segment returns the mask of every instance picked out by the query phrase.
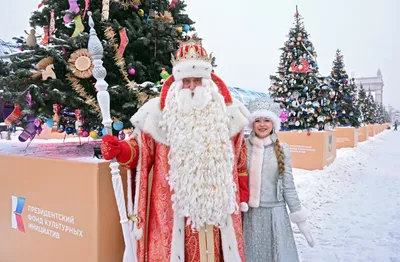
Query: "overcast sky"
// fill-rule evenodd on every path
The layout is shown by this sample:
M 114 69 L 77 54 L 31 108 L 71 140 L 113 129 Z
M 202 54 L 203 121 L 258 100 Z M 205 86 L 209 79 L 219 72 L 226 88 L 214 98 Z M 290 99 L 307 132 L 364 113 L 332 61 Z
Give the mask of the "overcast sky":
M 400 87 L 398 83 L 400 72 L 395 63 L 400 61 L 400 29 L 400 0 L 284 0 L 280 1 L 262 0 L 245 1 L 241 0 L 185 0 L 188 6 L 186 11 L 192 19 L 196 22 L 195 26 L 200 36 L 204 39 L 203 44 L 209 52 L 213 52 L 217 59 L 218 67 L 215 72 L 222 77 L 228 85 L 259 91 L 266 92 L 270 83 L 269 76 L 275 72 L 279 62 L 280 50 L 293 23 L 293 15 L 297 3 L 300 12 L 304 17 L 305 27 L 309 34 L 318 54 L 318 62 L 321 74 L 329 74 L 336 49 L 340 48 L 343 52 L 347 73 L 354 72 L 356 77 L 365 76 L 375 76 L 379 67 L 382 72 L 385 84 L 384 91 L 384 104 L 390 104 L 400 110 Z M 36 9 L 40 0 L 18 0 L 8 2 L 6 8 L 0 9 L 0 23 L 3 27 L 0 31 L 0 39 L 9 40 L 14 36 L 23 35 L 23 30 L 28 30 L 30 13 Z

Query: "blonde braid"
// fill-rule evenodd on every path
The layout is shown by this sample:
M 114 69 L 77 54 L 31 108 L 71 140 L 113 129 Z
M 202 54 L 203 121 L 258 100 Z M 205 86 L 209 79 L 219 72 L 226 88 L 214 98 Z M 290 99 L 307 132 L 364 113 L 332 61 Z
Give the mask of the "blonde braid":
M 285 169 L 284 162 L 284 155 L 282 147 L 281 147 L 279 139 L 277 139 L 274 146 L 275 153 L 277 158 L 279 171 L 279 175 L 283 176 L 284 174 Z

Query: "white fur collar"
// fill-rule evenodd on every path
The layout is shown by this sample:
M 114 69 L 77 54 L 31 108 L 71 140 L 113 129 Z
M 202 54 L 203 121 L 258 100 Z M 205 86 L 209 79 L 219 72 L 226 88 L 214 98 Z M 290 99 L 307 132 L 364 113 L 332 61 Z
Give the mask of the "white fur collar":
M 162 131 L 158 125 L 161 120 L 162 116 L 162 112 L 160 106 L 160 98 L 158 97 L 150 100 L 139 109 L 136 114 L 133 115 L 130 120 L 133 125 L 141 131 L 148 133 L 158 142 L 165 144 L 167 144 L 167 141 L 165 137 L 165 132 Z M 232 104 L 227 105 L 227 109 L 228 115 L 231 119 L 230 124 L 230 136 L 232 137 L 236 135 L 243 130 L 243 129 L 248 123 L 248 118 L 250 114 L 246 107 L 242 103 L 235 99 L 234 98 Z
M 271 136 L 268 136 L 262 139 L 261 139 L 256 136 L 252 136 L 251 139 L 250 139 L 253 145 L 258 147 L 263 148 L 264 146 L 272 144 L 273 142 L 271 138 Z

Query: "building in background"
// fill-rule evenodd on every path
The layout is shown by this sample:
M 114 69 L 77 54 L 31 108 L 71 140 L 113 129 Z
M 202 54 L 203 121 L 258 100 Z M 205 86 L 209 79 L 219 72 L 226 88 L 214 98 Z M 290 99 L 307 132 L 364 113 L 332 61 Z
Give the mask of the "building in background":
M 14 42 L 9 41 L 5 41 L 1 39 L 0 40 L 0 59 L 4 60 L 5 59 L 7 60 L 8 58 L 4 57 L 12 53 L 19 52 L 20 52 L 20 45 Z
M 265 97 L 269 98 L 269 94 L 260 92 L 252 91 L 236 87 L 228 87 L 230 91 L 232 96 L 241 102 L 247 107 L 250 101 L 260 97 Z
M 357 86 L 357 94 L 362 83 L 364 89 L 366 90 L 367 94 L 371 91 L 376 103 L 382 104 L 383 102 L 383 90 L 384 84 L 382 74 L 380 69 L 378 69 L 377 74 L 376 76 L 368 77 L 355 77 L 355 81 Z M 353 74 L 352 78 L 353 76 L 354 78 L 354 72 Z

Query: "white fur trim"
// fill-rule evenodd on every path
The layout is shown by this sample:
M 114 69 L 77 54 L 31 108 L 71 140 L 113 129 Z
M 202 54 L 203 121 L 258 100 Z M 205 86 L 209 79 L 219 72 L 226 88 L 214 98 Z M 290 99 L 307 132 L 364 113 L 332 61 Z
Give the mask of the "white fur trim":
M 303 221 L 307 220 L 308 216 L 307 212 L 303 211 L 304 210 L 300 210 L 289 214 L 290 218 L 290 220 L 294 223 L 302 222 Z
M 158 142 L 167 145 L 167 141 L 164 133 L 159 126 L 162 116 L 162 112 L 160 108 L 160 98 L 158 97 L 150 100 L 145 104 L 132 116 L 130 120 L 132 124 L 139 130 L 149 134 Z M 227 112 L 230 119 L 230 136 L 232 137 L 236 135 L 243 130 L 243 129 L 248 123 L 249 112 L 243 104 L 234 98 L 232 104 L 227 105 Z
M 232 104 L 228 105 L 227 106 L 227 111 L 228 115 L 230 118 L 230 136 L 232 137 L 243 131 L 244 127 L 249 124 L 248 123 L 248 119 L 250 115 L 249 111 L 247 109 L 241 102 L 234 98 L 232 98 Z
M 179 217 L 178 215 L 174 214 L 173 221 L 172 237 L 171 244 L 171 254 L 170 261 L 172 262 L 181 261 L 185 261 L 185 228 L 184 217 Z
M 146 103 L 132 116 L 130 120 L 133 126 L 146 133 L 150 134 L 156 141 L 161 143 L 167 145 L 167 142 L 165 136 L 165 132 L 162 131 L 158 125 L 161 120 L 162 116 L 162 112 L 160 108 L 160 98 L 158 97 L 150 100 Z
M 241 212 L 247 212 L 249 208 L 248 204 L 245 202 L 241 202 L 240 204 L 240 208 Z
M 173 68 L 173 74 L 175 81 L 177 81 L 190 77 L 199 77 L 207 79 L 211 79 L 211 75 L 213 67 L 212 67 L 211 63 L 201 60 L 195 60 L 187 59 L 189 60 L 182 61 L 177 63 Z
M 265 141 L 256 137 L 252 137 L 251 141 L 253 145 L 252 149 L 252 153 L 250 161 L 249 182 L 249 200 L 248 202 L 249 206 L 256 208 L 259 207 L 260 200 L 261 182 L 261 176 L 264 154 L 264 144 L 269 142 L 272 143 L 271 138 L 268 136 Z
M 225 225 L 225 226 L 220 229 L 221 233 L 222 248 L 224 259 L 224 261 L 235 262 L 241 262 L 241 260 L 238 248 L 237 241 L 233 224 L 232 216 L 229 216 Z
M 260 117 L 264 117 L 272 121 L 273 123 L 273 128 L 274 128 L 276 132 L 280 130 L 281 126 L 281 122 L 280 118 L 276 114 L 271 111 L 267 110 L 259 110 L 261 111 L 256 111 L 251 114 L 249 118 L 249 128 L 252 129 L 253 129 L 253 124 L 256 119 Z
M 128 214 L 137 214 L 138 210 L 139 189 L 140 183 L 140 173 L 141 167 L 140 169 L 141 161 L 141 150 L 139 150 L 139 156 L 137 168 L 137 172 L 135 178 L 135 193 L 134 204 L 132 197 L 132 182 L 131 184 L 132 175 L 131 171 L 128 171 L 128 188 L 127 192 L 128 206 Z M 134 261 L 137 261 L 137 241 L 143 237 L 143 229 L 138 229 L 137 224 L 130 220 L 129 222 L 130 234 L 131 242 L 134 255 Z M 134 133 L 136 137 L 139 147 L 140 148 L 142 144 L 141 140 L 140 131 L 138 128 L 135 128 Z

